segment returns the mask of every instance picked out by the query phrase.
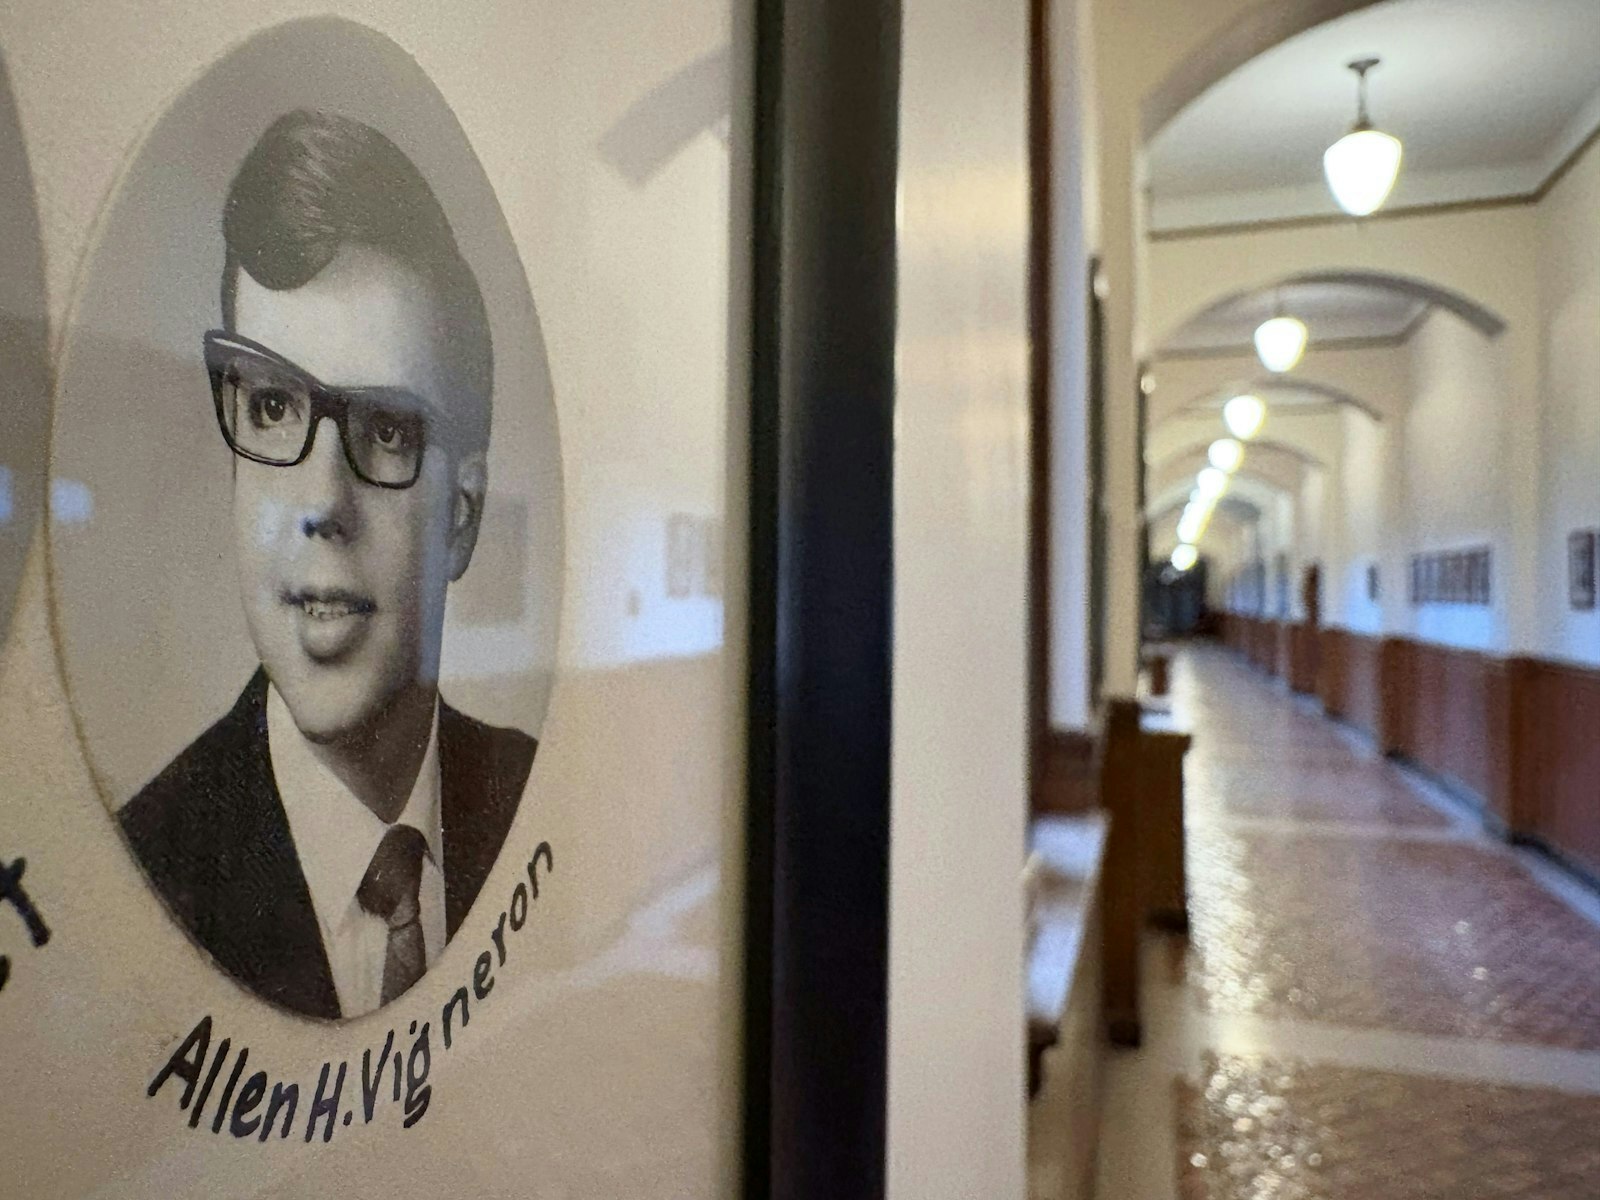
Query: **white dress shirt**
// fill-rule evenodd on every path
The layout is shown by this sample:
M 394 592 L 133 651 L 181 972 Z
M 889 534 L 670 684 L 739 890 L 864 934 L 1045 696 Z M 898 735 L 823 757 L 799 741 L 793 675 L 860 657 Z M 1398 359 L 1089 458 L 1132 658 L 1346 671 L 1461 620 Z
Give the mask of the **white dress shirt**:
M 277 788 L 287 816 L 294 848 L 309 890 L 343 1017 L 354 1017 L 379 1008 L 389 931 L 386 921 L 363 910 L 355 897 L 388 826 L 321 763 L 293 720 L 277 690 L 269 685 L 267 715 L 270 758 Z M 427 965 L 433 965 L 446 943 L 446 923 L 436 706 L 430 730 L 428 745 L 408 801 L 395 823 L 409 825 L 421 832 L 427 844 L 420 884 L 420 914 Z

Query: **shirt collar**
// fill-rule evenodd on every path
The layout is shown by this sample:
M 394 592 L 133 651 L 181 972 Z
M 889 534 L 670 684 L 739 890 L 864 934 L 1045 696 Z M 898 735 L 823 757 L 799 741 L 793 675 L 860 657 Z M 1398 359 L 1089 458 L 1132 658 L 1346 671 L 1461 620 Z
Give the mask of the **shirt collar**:
M 269 684 L 267 710 L 269 752 L 277 789 L 287 817 L 295 850 L 320 923 L 332 933 L 361 910 L 355 896 L 383 837 L 390 828 L 321 763 L 295 724 L 277 689 Z M 436 701 L 425 754 L 406 805 L 394 823 L 412 826 L 424 835 L 430 861 L 443 873 L 443 845 L 440 806 L 441 785 L 438 758 L 438 709 Z

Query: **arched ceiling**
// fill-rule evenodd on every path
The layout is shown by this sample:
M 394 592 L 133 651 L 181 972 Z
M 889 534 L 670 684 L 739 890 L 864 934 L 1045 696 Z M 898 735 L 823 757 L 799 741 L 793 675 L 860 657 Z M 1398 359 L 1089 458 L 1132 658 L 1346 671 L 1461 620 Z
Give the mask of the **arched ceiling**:
M 1485 336 L 1498 336 L 1507 324 L 1498 314 L 1466 297 L 1423 280 L 1395 274 L 1353 270 L 1290 276 L 1267 287 L 1225 295 L 1195 314 L 1170 334 L 1156 351 L 1159 358 L 1253 354 L 1253 335 L 1259 324 L 1276 315 L 1293 315 L 1307 323 L 1311 348 L 1368 347 L 1397 347 L 1408 341 L 1431 311 L 1441 310 L 1454 315 Z
M 1197 546 L 1202 559 L 1214 561 L 1219 557 L 1219 551 L 1255 523 L 1255 518 L 1242 515 L 1240 509 L 1230 510 L 1220 506 L 1211 524 Z M 1174 514 L 1174 519 L 1152 527 L 1150 535 L 1150 550 L 1153 561 L 1168 560 L 1178 543 Z
M 1254 378 L 1234 381 L 1202 392 L 1162 413 L 1161 420 L 1165 421 L 1207 412 L 1216 412 L 1221 422 L 1221 411 L 1228 400 L 1244 391 L 1255 394 L 1267 402 L 1271 411 L 1305 413 L 1326 411 L 1339 406 L 1348 406 L 1364 413 L 1374 420 L 1381 420 L 1383 416 L 1359 398 L 1332 385 L 1313 380 L 1297 380 L 1291 385 L 1272 378 Z
M 1305 447 L 1269 438 L 1256 438 L 1245 445 L 1245 462 L 1252 464 L 1271 463 L 1275 472 L 1281 471 L 1286 477 L 1291 474 L 1298 478 L 1308 470 L 1322 468 L 1325 464 Z M 1185 440 L 1147 452 L 1147 469 L 1153 472 L 1165 472 L 1178 463 L 1183 470 L 1193 465 L 1195 470 L 1207 464 L 1210 440 Z
M 1300 459 L 1290 455 L 1263 452 L 1247 456 L 1244 465 L 1232 477 L 1235 482 L 1244 479 L 1260 482 L 1281 493 L 1292 495 L 1298 494 L 1308 468 Z M 1186 498 L 1189 490 L 1194 487 L 1198 472 L 1208 465 L 1203 452 L 1177 456 L 1150 468 L 1147 478 L 1147 491 L 1164 494 L 1170 490 L 1181 490 Z
M 1162 357 L 1250 352 L 1254 331 L 1263 322 L 1276 315 L 1292 315 L 1306 322 L 1316 346 L 1378 342 L 1403 343 L 1428 313 L 1427 303 L 1391 289 L 1358 283 L 1293 283 L 1274 290 L 1228 296 L 1192 317 L 1169 336 L 1156 352 Z
M 1219 506 L 1227 505 L 1235 515 L 1247 514 L 1247 519 L 1253 521 L 1291 495 L 1289 491 L 1245 468 L 1235 475 Z M 1146 516 L 1153 526 L 1163 521 L 1175 522 L 1188 500 L 1193 487 L 1193 477 L 1177 477 L 1151 489 L 1151 497 L 1146 507 Z
M 1178 416 L 1219 409 L 1228 398 L 1246 391 L 1261 395 L 1273 410 L 1313 411 L 1333 404 L 1350 406 L 1379 421 L 1405 412 L 1410 398 L 1408 352 L 1392 346 L 1345 346 L 1309 349 L 1300 366 L 1290 375 L 1271 375 L 1263 369 L 1253 350 L 1157 360 L 1148 371 L 1154 389 L 1147 408 L 1152 429 Z
M 1592 65 L 1600 59 L 1600 4 L 1584 0 L 1390 0 L 1314 26 L 1252 58 L 1200 94 L 1149 139 L 1146 160 L 1152 230 L 1161 231 L 1338 214 L 1321 176 L 1321 154 L 1353 122 L 1356 84 L 1345 64 L 1358 57 L 1380 56 L 1383 64 L 1370 76 L 1373 122 L 1404 140 L 1408 159 L 1389 209 L 1534 195 L 1600 124 L 1600 84 Z M 1301 0 L 1278 18 L 1286 34 L 1316 7 Z M 1235 30 L 1230 45 L 1261 44 L 1271 30 Z M 1330 16 L 1353 5 L 1323 3 Z

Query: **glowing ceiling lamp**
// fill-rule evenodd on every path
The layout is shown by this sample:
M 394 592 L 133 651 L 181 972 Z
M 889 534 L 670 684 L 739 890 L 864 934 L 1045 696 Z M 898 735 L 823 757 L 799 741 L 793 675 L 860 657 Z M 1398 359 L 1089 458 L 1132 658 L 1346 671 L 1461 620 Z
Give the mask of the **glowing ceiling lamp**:
M 1371 126 L 1367 108 L 1367 73 L 1381 62 L 1372 56 L 1352 62 L 1347 66 L 1358 75 L 1358 115 L 1353 129 L 1328 148 L 1324 155 L 1325 176 L 1335 201 L 1345 212 L 1358 217 L 1369 215 L 1382 206 L 1395 187 L 1403 158 L 1403 145 L 1399 139 Z
M 1232 438 L 1222 438 L 1212 443 L 1208 450 L 1208 460 L 1210 465 L 1228 474 L 1236 472 L 1242 464 L 1245 452 L 1241 442 Z
M 1242 394 L 1233 397 L 1226 402 L 1223 409 L 1224 422 L 1234 437 L 1244 441 L 1250 440 L 1260 432 L 1266 418 L 1267 406 L 1261 398 L 1252 394 Z
M 1202 503 L 1219 499 L 1228 489 L 1228 475 L 1216 467 L 1206 467 L 1197 474 L 1197 485 L 1203 498 Z
M 1280 374 L 1290 371 L 1301 361 L 1307 346 L 1310 332 L 1304 322 L 1290 316 L 1278 315 L 1264 322 L 1255 331 L 1254 342 L 1260 360 L 1269 371 Z
M 1171 565 L 1180 572 L 1186 572 L 1192 569 L 1198 562 L 1198 551 L 1193 544 L 1184 543 L 1176 547 L 1171 556 Z

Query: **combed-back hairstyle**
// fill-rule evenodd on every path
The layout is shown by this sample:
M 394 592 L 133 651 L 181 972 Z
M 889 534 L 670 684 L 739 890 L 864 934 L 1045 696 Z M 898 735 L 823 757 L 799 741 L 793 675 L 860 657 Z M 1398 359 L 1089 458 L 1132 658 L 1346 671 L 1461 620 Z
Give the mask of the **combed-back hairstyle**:
M 449 357 L 450 374 L 469 393 L 459 398 L 443 397 L 460 416 L 468 447 L 487 447 L 491 413 L 493 351 L 486 309 L 475 277 L 462 256 L 442 207 L 417 167 L 390 139 L 364 123 L 333 113 L 297 109 L 276 119 L 247 154 L 230 186 L 224 208 L 223 231 L 227 255 L 221 286 L 224 326 L 235 331 L 235 295 L 240 269 L 268 290 L 293 290 L 320 274 L 345 244 L 358 244 L 389 255 L 423 276 L 437 301 L 439 343 Z

